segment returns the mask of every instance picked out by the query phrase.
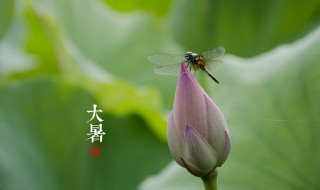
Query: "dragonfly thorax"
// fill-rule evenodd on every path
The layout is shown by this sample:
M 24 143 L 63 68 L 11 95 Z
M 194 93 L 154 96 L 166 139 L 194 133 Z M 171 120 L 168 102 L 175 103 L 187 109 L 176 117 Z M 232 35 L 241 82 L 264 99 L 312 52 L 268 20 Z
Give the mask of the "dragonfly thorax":
M 203 61 L 201 56 L 199 54 L 191 52 L 187 52 L 185 53 L 185 57 L 187 61 L 187 62 L 197 65 L 198 65 Z

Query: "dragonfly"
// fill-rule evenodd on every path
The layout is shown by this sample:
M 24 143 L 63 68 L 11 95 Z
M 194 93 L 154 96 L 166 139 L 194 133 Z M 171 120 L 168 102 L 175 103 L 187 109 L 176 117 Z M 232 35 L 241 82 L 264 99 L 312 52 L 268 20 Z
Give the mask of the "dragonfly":
M 183 55 L 175 54 L 155 53 L 150 55 L 148 58 L 151 62 L 157 65 L 153 72 L 163 75 L 179 75 L 180 65 L 178 64 L 182 61 L 187 64 L 187 66 L 191 71 L 191 67 L 195 72 L 199 69 L 203 71 L 214 81 L 219 84 L 219 81 L 210 73 L 221 67 L 222 63 L 223 63 L 221 59 L 225 52 L 225 48 L 221 46 L 213 49 L 209 51 L 206 51 L 200 54 L 195 53 L 191 52 L 187 52 Z

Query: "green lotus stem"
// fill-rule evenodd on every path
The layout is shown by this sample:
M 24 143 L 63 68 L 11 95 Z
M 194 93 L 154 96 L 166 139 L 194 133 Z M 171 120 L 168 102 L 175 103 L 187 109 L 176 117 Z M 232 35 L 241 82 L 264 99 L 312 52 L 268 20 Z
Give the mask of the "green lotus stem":
M 201 178 L 204 184 L 205 188 L 205 190 L 215 190 L 219 189 L 217 187 L 217 170 L 215 170 L 217 169 L 213 170 L 209 173 L 206 175 L 202 177 Z

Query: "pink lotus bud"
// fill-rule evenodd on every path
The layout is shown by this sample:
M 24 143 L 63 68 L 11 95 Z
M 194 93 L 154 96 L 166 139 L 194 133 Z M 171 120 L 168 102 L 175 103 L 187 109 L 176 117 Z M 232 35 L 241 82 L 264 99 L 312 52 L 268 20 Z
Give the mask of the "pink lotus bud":
M 181 64 L 181 69 L 174 101 L 173 110 L 170 115 L 168 126 L 168 142 L 170 151 L 175 161 L 194 175 L 200 177 L 204 176 L 217 167 L 220 167 L 226 160 L 230 150 L 230 141 L 229 132 L 224 118 L 221 112 L 215 103 L 210 98 L 193 76 L 183 62 Z

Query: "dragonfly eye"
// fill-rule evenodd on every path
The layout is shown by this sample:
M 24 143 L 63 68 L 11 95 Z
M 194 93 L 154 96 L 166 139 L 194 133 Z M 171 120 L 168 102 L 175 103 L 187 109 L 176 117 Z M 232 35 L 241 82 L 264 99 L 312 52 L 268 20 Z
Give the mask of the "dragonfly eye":
M 192 52 L 187 52 L 185 53 L 185 57 L 188 61 L 189 60 L 191 55 L 192 55 Z

